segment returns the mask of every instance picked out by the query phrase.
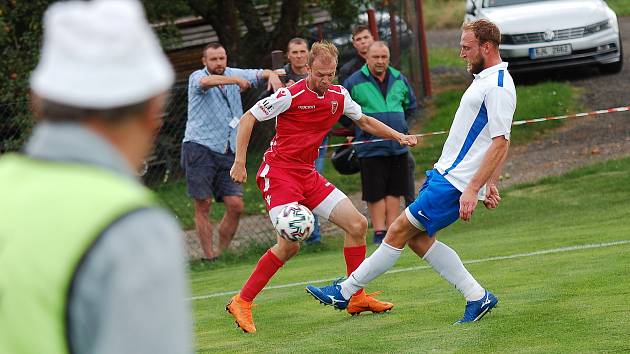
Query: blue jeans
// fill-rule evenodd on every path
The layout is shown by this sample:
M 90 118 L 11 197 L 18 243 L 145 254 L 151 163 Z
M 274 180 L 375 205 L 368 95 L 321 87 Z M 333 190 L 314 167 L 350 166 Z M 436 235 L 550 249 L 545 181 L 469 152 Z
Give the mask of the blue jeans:
M 313 232 L 309 238 L 305 242 L 309 244 L 321 242 L 320 227 L 317 214 L 314 218 L 314 228 Z M 328 148 L 320 148 L 318 157 L 315 161 L 315 169 L 321 174 L 324 168 L 324 158 Z M 327 145 L 329 140 L 327 135 L 322 142 L 322 145 Z

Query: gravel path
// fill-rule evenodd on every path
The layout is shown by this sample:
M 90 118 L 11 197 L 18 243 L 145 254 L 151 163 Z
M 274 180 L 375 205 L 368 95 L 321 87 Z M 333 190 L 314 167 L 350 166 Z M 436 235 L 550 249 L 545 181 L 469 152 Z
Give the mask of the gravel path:
M 596 118 L 584 118 L 568 121 L 560 128 L 529 144 L 511 148 L 509 158 L 503 171 L 511 177 L 501 182 L 503 188 L 519 183 L 532 182 L 544 176 L 561 174 L 575 168 L 596 162 L 630 155 L 630 112 L 603 115 Z M 564 81 L 583 89 L 583 105 L 587 111 L 630 105 L 630 17 L 619 18 L 624 48 L 628 48 L 624 56 L 625 66 L 621 73 L 613 75 L 602 75 L 594 68 L 585 68 L 569 70 L 562 72 L 528 75 L 526 82 L 521 78 L 519 84 L 532 84 L 549 80 Z M 267 217 L 263 215 L 243 217 L 231 248 L 238 249 L 253 238 L 263 241 L 274 239 L 273 231 Z M 428 48 L 446 47 L 455 48 L 459 47 L 460 29 L 428 31 L 427 35 Z M 194 231 L 187 231 L 187 241 L 189 254 L 194 258 L 199 256 L 199 246 Z M 367 214 L 366 206 L 360 199 L 360 193 L 349 196 L 362 213 Z M 322 227 L 325 234 L 341 232 L 333 224 L 324 221 Z M 466 78 L 465 71 L 436 69 L 432 75 L 459 73 Z M 518 117 L 521 119 L 538 117 Z

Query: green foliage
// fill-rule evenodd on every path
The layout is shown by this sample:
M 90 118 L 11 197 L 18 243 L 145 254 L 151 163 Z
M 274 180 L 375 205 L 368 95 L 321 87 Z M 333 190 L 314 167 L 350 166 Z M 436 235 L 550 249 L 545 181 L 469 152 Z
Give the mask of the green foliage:
M 630 1 L 626 0 L 606 0 L 606 2 L 616 13 L 618 17 L 625 16 L 630 16 Z
M 330 352 L 347 353 L 484 352 L 493 353 L 624 352 L 630 349 L 630 311 L 627 305 L 627 270 L 630 265 L 630 244 L 622 244 L 618 246 L 568 251 L 467 264 L 472 274 L 500 298 L 499 306 L 480 322 L 463 326 L 450 325 L 462 315 L 464 302 L 460 294 L 409 250 L 404 251 L 393 270 L 398 272 L 383 275 L 368 285 L 367 291 L 384 291 L 378 297 L 396 304 L 390 313 L 379 315 L 369 314 L 353 317 L 320 305 L 305 294 L 302 285 L 265 290 L 257 297 L 253 315 L 258 331 L 255 335 L 243 335 L 223 308 L 231 294 L 193 301 L 197 352 L 263 353 Z M 491 211 L 479 209 L 470 223 L 458 222 L 441 233 L 440 239 L 458 252 L 464 261 L 514 255 L 563 247 L 628 240 L 630 229 L 625 217 L 629 212 L 630 158 L 592 166 L 534 184 L 507 190 L 499 208 Z M 323 237 L 329 248 L 318 253 L 299 253 L 270 281 L 269 286 L 334 278 L 345 273 L 342 237 Z M 192 295 L 197 296 L 239 290 L 258 259 L 248 259 L 238 264 L 219 265 L 210 270 L 200 269 L 191 271 Z M 375 248 L 369 245 L 368 255 Z
M 424 0 L 423 3 L 424 21 L 426 29 L 459 28 L 463 21 L 465 13 L 465 2 L 462 0 Z
M 28 85 L 29 75 L 37 63 L 42 29 L 41 17 L 50 1 L 8 1 L 0 2 L 0 153 L 18 150 L 23 144 L 34 121 L 29 113 L 28 102 Z
M 459 56 L 459 49 L 455 48 L 445 48 L 440 47 L 436 48 L 429 48 L 429 67 L 432 69 L 439 67 L 456 68 L 465 68 L 466 64 Z

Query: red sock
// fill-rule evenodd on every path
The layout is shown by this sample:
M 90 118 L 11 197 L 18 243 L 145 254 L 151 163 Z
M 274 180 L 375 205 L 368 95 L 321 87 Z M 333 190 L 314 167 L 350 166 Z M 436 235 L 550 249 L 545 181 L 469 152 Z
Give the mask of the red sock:
M 366 245 L 361 246 L 345 247 L 344 250 L 345 262 L 346 260 L 347 273 L 348 277 L 354 270 L 356 270 L 365 258 L 366 254 Z M 360 294 L 364 291 L 362 289 L 353 294 L 356 295 Z
M 243 287 L 240 292 L 241 299 L 250 302 L 255 298 L 273 276 L 284 264 L 280 259 L 269 250 L 259 259 L 256 267 Z

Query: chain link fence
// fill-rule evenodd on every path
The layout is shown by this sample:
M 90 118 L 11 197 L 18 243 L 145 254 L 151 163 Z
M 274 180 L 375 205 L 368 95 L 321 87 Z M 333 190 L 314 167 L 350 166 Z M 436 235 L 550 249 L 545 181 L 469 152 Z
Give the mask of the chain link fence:
M 181 164 L 181 151 L 188 113 L 188 83 L 178 83 L 172 90 L 165 112 L 162 126 L 157 134 L 155 148 L 139 175 L 143 182 L 156 193 L 162 202 L 177 218 L 184 231 L 190 257 L 197 258 L 203 255 L 195 232 L 194 211 L 194 200 L 188 196 L 185 174 Z M 247 183 L 243 186 L 244 208 L 235 237 L 229 249 L 237 253 L 254 245 L 265 245 L 275 243 L 275 233 L 266 213 L 264 202 L 256 185 L 255 176 L 264 152 L 275 132 L 274 119 L 256 124 L 249 146 L 247 167 L 248 175 Z M 400 69 L 409 78 L 417 92 L 420 90 L 417 42 L 417 26 L 413 1 L 399 1 L 395 11 L 390 8 L 376 9 L 376 20 L 381 40 L 389 42 L 392 53 L 392 65 Z M 28 137 L 35 121 L 26 100 L 0 104 L 0 154 L 20 150 Z M 350 30 L 341 31 L 320 27 L 320 36 L 335 43 L 340 49 L 340 65 L 353 55 Z M 324 175 L 350 195 L 360 189 L 360 178 L 345 180 L 327 163 Z M 244 112 L 267 93 L 263 87 L 250 89 L 242 93 L 242 103 Z M 218 246 L 218 225 L 224 215 L 225 207 L 223 203 L 212 203 L 210 218 L 214 227 L 214 244 Z M 321 221 L 322 235 L 343 234 L 340 229 L 326 221 Z M 366 206 L 357 198 L 351 198 L 360 211 L 367 215 Z M 218 132 L 207 131 L 208 139 L 226 140 Z M 358 19 L 362 22 L 367 22 L 367 17 Z M 340 142 L 341 137 L 330 142 Z M 208 112 L 211 118 L 216 112 Z

